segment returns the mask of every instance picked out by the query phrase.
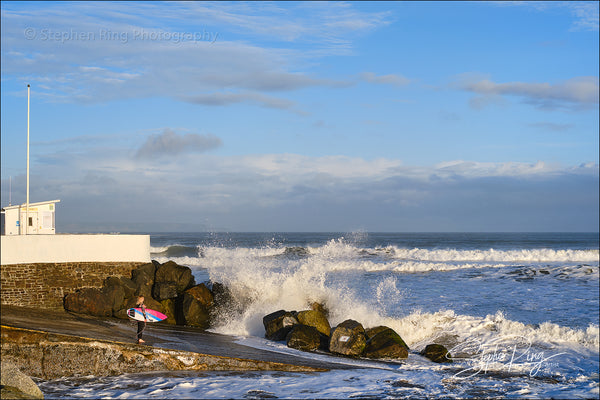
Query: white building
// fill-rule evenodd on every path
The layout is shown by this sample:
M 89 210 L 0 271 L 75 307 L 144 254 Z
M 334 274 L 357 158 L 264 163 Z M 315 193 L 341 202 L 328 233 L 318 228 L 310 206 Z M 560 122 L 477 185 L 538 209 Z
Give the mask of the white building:
M 30 203 L 28 210 L 26 204 L 11 206 L 6 207 L 2 209 L 2 235 L 16 235 L 39 234 L 55 234 L 55 204 L 61 200 L 53 200 L 35 203 Z

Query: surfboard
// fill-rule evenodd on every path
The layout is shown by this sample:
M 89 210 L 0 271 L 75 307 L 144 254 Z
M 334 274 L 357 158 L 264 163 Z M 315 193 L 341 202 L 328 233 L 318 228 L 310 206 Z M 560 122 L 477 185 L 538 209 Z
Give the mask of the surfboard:
M 147 322 L 159 322 L 168 318 L 167 316 L 155 310 L 150 309 L 146 308 L 145 313 L 146 311 Z M 127 310 L 127 315 L 131 318 L 138 321 L 144 321 L 145 319 L 143 314 L 141 308 L 131 308 Z

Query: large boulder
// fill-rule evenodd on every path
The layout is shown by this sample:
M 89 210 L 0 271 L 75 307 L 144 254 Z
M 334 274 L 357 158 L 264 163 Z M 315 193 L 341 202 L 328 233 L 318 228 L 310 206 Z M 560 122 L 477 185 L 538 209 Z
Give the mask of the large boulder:
M 173 299 L 167 299 L 160 302 L 161 306 L 162 306 L 163 312 L 167 317 L 165 321 L 166 323 L 174 325 L 177 324 L 176 313 L 176 301 Z
M 177 293 L 181 293 L 195 285 L 195 280 L 189 267 L 181 266 L 172 261 L 169 261 L 158 266 L 155 273 L 155 283 L 174 283 Z
M 127 299 L 131 298 L 135 296 L 136 289 L 136 285 L 131 279 L 123 277 L 117 277 L 113 276 L 105 279 L 103 285 L 103 287 L 119 286 L 123 289 L 124 293 L 124 298 Z
M 325 315 L 321 311 L 313 310 L 308 310 L 306 311 L 302 311 L 297 314 L 297 318 L 300 324 L 311 326 L 315 328 L 322 334 L 326 336 L 330 335 L 331 328 L 329 323 Z
M 136 295 L 140 295 L 146 297 L 152 297 L 152 288 L 154 284 L 154 281 L 156 269 L 156 263 L 148 263 L 143 265 L 142 265 L 132 271 L 132 280 L 136 286 Z
M 209 327 L 210 323 L 210 308 L 213 303 L 213 297 L 211 292 L 203 283 L 187 290 L 178 298 L 180 305 L 179 315 L 177 319 L 186 325 L 198 327 L 205 329 Z
M 439 344 L 428 344 L 425 348 L 420 354 L 426 357 L 432 361 L 438 363 L 452 363 L 452 356 L 444 346 Z
M 286 342 L 288 347 L 304 351 L 313 351 L 318 349 L 321 344 L 321 333 L 314 327 L 301 324 L 297 325 L 294 325 L 286 337 Z
M 240 304 L 235 298 L 229 288 L 221 283 L 215 281 L 212 285 L 212 289 L 211 291 L 213 295 L 215 306 L 220 308 L 235 309 L 240 308 Z
M 115 314 L 125 306 L 126 298 L 126 293 L 121 281 L 121 280 L 115 277 L 110 277 L 104 280 L 104 284 L 101 290 L 107 297 L 108 301 L 112 306 L 113 315 Z
M 294 325 L 299 324 L 294 312 L 289 312 L 284 310 L 280 310 L 263 317 L 263 324 L 265 328 L 265 337 L 270 340 L 279 341 L 284 340 Z
M 360 356 L 363 352 L 366 346 L 366 338 L 364 328 L 359 322 L 350 319 L 341 323 L 332 331 L 329 343 L 329 351 L 333 353 L 349 356 Z
M 314 302 L 310 304 L 312 310 L 318 311 L 321 312 L 327 319 L 329 316 L 329 311 L 327 307 L 323 304 L 318 302 Z
M 28 376 L 24 374 L 12 363 L 3 361 L 1 364 L 1 373 L 0 384 L 1 388 L 0 393 L 0 398 L 5 399 L 43 399 L 44 397 L 43 393 L 32 379 Z
M 64 303 L 64 308 L 68 311 L 79 313 L 105 317 L 113 316 L 113 303 L 102 290 L 95 288 L 84 288 L 76 290 L 76 291 L 65 296 Z
M 168 299 L 174 299 L 179 295 L 177 283 L 173 282 L 155 282 L 155 283 L 152 289 L 152 297 L 158 301 L 162 301 Z
M 214 302 L 214 298 L 212 293 L 205 284 L 200 284 L 186 290 L 185 293 L 192 295 L 195 299 L 199 301 L 204 307 L 208 309 L 213 306 Z
M 364 351 L 364 356 L 368 358 L 390 358 L 394 359 L 399 358 L 407 358 L 409 348 L 400 336 L 395 331 L 388 327 L 376 327 L 378 328 L 368 329 L 365 332 L 367 339 L 367 344 Z

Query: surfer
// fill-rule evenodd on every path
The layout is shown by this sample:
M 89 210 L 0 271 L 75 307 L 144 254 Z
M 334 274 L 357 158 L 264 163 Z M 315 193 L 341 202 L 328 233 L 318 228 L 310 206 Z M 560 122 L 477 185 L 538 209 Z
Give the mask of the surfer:
M 146 325 L 147 318 L 146 313 L 146 308 L 144 302 L 144 296 L 138 296 L 136 304 L 136 307 L 142 308 L 141 309 L 145 319 L 144 321 L 138 321 L 137 332 L 137 344 L 141 344 L 146 342 L 142 339 L 142 334 L 145 329 Z

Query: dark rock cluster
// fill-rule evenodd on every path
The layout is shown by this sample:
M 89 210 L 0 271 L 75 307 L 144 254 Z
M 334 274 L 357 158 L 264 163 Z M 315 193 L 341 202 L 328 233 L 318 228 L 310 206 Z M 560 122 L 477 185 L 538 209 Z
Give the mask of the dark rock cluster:
M 361 323 L 351 319 L 346 320 L 332 329 L 329 323 L 325 311 L 322 305 L 316 303 L 312 305 L 312 309 L 298 312 L 281 310 L 274 312 L 263 317 L 263 324 L 265 328 L 265 337 L 270 340 L 279 341 L 285 340 L 288 347 L 304 351 L 326 351 L 334 354 L 351 357 L 362 357 L 372 359 L 404 359 L 408 357 L 409 348 L 399 334 L 389 327 L 381 326 L 365 329 Z M 421 354 L 435 362 L 451 362 L 451 355 L 443 346 L 435 344 L 427 346 Z
M 132 270 L 131 278 L 119 277 L 110 277 L 106 278 L 101 288 L 85 288 L 66 295 L 64 299 L 64 308 L 68 311 L 99 316 L 127 319 L 126 310 L 136 306 L 137 296 L 144 296 L 146 307 L 163 313 L 168 316 L 166 323 L 199 327 L 205 329 L 210 326 L 211 313 L 216 295 L 220 298 L 224 297 L 228 291 L 220 285 L 213 285 L 214 292 L 204 283 L 196 284 L 190 268 L 179 265 L 171 261 L 162 264 L 154 261 Z
M 159 311 L 168 316 L 166 323 L 191 326 L 208 329 L 215 318 L 238 314 L 243 310 L 243 300 L 235 299 L 227 287 L 219 283 L 208 284 L 204 283 L 196 284 L 190 268 L 169 261 L 163 264 L 153 261 L 131 271 L 131 278 L 119 277 L 107 277 L 101 288 L 84 288 L 68 294 L 64 297 L 64 307 L 67 311 L 105 317 L 128 318 L 125 310 L 136 306 L 137 296 L 144 296 L 147 308 Z M 376 359 L 404 359 L 408 357 L 409 348 L 399 334 L 389 327 L 382 326 L 366 329 L 359 322 L 349 319 L 332 328 L 328 320 L 326 307 L 318 303 L 313 303 L 310 310 L 296 311 L 280 310 L 264 316 L 265 338 L 276 341 L 285 341 L 289 347 L 305 351 L 324 351 L 343 356 Z M 427 346 L 421 354 L 435 362 L 451 362 L 451 356 L 443 346 L 436 344 Z

